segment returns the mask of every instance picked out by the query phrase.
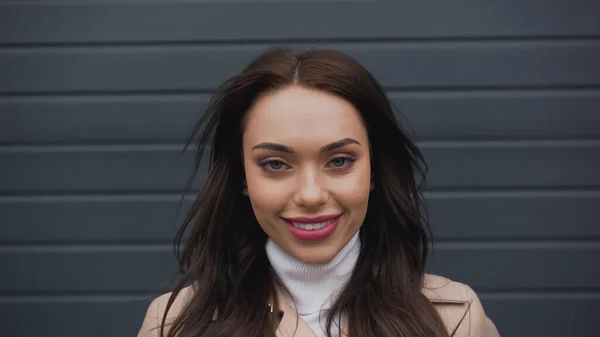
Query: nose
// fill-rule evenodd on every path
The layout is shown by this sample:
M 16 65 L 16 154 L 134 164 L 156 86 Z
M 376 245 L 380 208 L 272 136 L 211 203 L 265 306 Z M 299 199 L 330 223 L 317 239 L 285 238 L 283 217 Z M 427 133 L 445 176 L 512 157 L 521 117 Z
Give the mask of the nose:
M 315 170 L 306 170 L 298 176 L 298 182 L 296 192 L 294 197 L 294 201 L 297 205 L 305 207 L 311 207 L 320 206 L 324 204 L 328 201 L 329 195 L 327 191 L 324 187 L 319 173 Z

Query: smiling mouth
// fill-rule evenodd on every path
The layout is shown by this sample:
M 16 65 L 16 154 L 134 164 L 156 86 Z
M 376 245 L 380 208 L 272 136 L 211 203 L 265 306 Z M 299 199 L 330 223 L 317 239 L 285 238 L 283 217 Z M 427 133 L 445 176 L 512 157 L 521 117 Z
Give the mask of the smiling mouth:
M 295 238 L 301 241 L 321 241 L 325 240 L 335 233 L 342 214 L 335 215 L 326 215 L 308 218 L 309 217 L 283 218 L 283 219 L 287 224 L 290 232 Z
M 337 221 L 341 217 L 341 213 L 337 215 L 327 215 L 311 218 L 304 217 L 292 218 L 283 218 L 283 220 L 292 225 L 296 228 L 309 231 L 321 229 Z
M 301 229 L 310 231 L 315 230 L 321 229 L 337 220 L 337 218 L 334 219 L 322 222 L 314 223 L 301 223 L 290 221 L 291 224 L 295 227 Z

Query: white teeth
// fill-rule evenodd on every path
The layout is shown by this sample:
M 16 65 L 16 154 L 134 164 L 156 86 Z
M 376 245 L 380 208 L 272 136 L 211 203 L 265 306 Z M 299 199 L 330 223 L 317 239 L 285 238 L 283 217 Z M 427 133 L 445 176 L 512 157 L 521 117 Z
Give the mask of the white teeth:
M 317 230 L 322 228 L 332 223 L 335 219 L 328 221 L 310 224 L 292 222 L 293 225 L 297 228 L 298 228 L 311 231 L 312 230 Z

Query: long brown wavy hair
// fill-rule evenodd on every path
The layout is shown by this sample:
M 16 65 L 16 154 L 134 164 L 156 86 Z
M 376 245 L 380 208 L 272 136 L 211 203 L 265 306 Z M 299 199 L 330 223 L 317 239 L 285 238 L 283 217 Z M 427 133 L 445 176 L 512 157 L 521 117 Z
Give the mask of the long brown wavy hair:
M 421 292 L 430 234 L 420 194 L 426 166 L 419 150 L 402 129 L 383 88 L 369 72 L 351 57 L 339 52 L 328 50 L 306 50 L 297 52 L 286 48 L 266 50 L 238 74 L 227 81 L 218 89 L 195 128 L 191 140 L 197 139 L 196 173 L 206 152 L 210 150 L 207 177 L 176 238 L 176 247 L 184 246 L 178 253 L 179 263 L 178 281 L 168 302 L 160 331 L 164 335 L 168 311 L 180 291 L 188 284 L 196 285 L 189 303 L 170 325 L 167 337 L 274 337 L 277 323 L 267 310 L 270 299 L 277 299 L 277 291 L 282 285 L 270 267 L 265 250 L 267 237 L 256 220 L 248 197 L 243 195 L 244 173 L 242 158 L 243 121 L 247 111 L 261 95 L 293 84 L 320 90 L 336 95 L 352 103 L 362 117 L 371 145 L 371 164 L 374 186 L 369 199 L 367 214 L 360 231 L 361 252 L 350 280 L 331 309 L 327 319 L 328 333 L 336 317 L 346 314 L 349 336 L 357 337 L 449 337 L 434 307 Z

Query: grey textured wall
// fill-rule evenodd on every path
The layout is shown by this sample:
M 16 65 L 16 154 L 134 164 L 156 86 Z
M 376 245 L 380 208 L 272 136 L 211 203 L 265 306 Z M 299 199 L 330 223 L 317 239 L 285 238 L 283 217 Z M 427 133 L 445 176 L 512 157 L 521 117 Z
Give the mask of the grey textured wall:
M 278 1 L 224 1 L 220 3 L 196 1 L 20 1 L 0 3 L 0 316 L 2 336 L 118 337 L 135 335 L 150 297 L 169 280 L 175 267 L 170 244 L 174 230 L 172 224 L 180 194 L 190 171 L 190 155 L 179 156 L 183 142 L 212 89 L 267 46 L 285 44 L 332 47 L 353 55 L 379 78 L 413 126 L 430 166 L 428 200 L 438 245 L 428 270 L 471 284 L 479 293 L 489 314 L 505 337 L 532 336 L 565 337 L 593 336 L 600 307 L 600 227 L 594 210 L 600 209 L 600 7 L 598 3 L 507 1 L 462 3 L 454 1 Z

